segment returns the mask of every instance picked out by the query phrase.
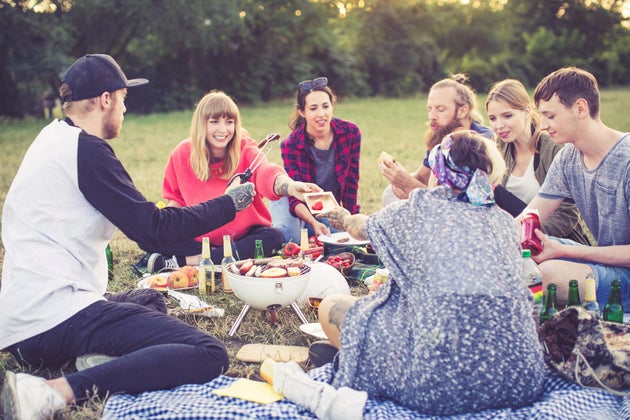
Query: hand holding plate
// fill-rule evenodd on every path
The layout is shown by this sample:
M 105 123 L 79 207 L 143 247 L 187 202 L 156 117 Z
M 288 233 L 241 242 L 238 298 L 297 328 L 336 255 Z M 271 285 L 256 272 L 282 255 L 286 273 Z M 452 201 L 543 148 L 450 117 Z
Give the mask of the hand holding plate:
M 290 183 L 288 187 L 288 194 L 302 201 L 304 200 L 304 193 L 320 192 L 324 191 L 316 184 L 303 182 L 295 181 Z

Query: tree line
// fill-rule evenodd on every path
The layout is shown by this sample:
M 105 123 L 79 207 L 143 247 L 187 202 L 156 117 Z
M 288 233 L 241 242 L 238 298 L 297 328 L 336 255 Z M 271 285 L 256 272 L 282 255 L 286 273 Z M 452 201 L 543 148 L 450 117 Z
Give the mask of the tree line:
M 139 89 L 128 98 L 128 111 L 144 113 L 188 109 L 209 89 L 222 89 L 242 103 L 256 103 L 293 95 L 297 82 L 325 74 L 339 96 L 404 96 L 426 91 L 432 83 L 452 73 L 467 72 L 476 91 L 485 92 L 491 83 L 510 76 L 531 86 L 550 71 L 569 64 L 584 67 L 595 74 L 603 86 L 626 84 L 630 77 L 630 31 L 622 14 L 623 0 L 440 0 L 132 0 L 0 0 L 0 115 L 15 117 L 41 113 L 39 105 L 43 91 L 56 89 L 64 70 L 77 58 L 87 53 L 106 53 L 112 55 L 131 77 L 144 76 L 151 80 L 150 88 Z

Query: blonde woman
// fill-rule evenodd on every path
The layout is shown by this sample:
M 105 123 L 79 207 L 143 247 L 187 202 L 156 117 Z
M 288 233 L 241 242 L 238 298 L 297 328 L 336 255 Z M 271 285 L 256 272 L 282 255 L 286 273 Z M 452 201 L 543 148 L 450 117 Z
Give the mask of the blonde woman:
M 536 195 L 545 178 L 555 156 L 562 148 L 562 144 L 555 144 L 549 135 L 540 128 L 540 116 L 533 108 L 529 95 L 521 82 L 513 79 L 507 79 L 497 83 L 491 88 L 486 101 L 486 108 L 491 126 L 497 136 L 497 144 L 507 164 L 507 170 L 500 183 L 511 194 L 497 201 L 500 206 L 514 215 L 519 214 Z M 543 232 L 556 237 L 571 239 L 580 243 L 590 245 L 588 230 L 582 219 L 578 210 L 573 202 L 566 201 L 543 225 Z
M 232 221 L 191 241 L 168 248 L 153 250 L 147 265 L 148 272 L 156 272 L 165 268 L 176 268 L 185 264 L 194 265 L 198 263 L 201 246 L 201 237 L 206 236 L 210 237 L 212 260 L 218 264 L 223 256 L 222 235 L 231 235 L 234 249 L 240 258 L 253 258 L 256 239 L 261 239 L 267 256 L 280 249 L 284 241 L 283 232 L 271 226 L 271 217 L 263 198 L 274 200 L 287 196 L 303 199 L 303 192 L 320 191 L 317 185 L 293 181 L 289 178 L 284 169 L 261 156 L 256 142 L 247 136 L 242 128 L 239 110 L 232 98 L 220 91 L 211 91 L 200 100 L 193 115 L 190 138 L 181 142 L 171 153 L 165 171 L 163 183 L 163 196 L 167 201 L 167 208 L 194 205 L 225 193 L 229 181 L 234 174 L 245 172 L 255 159 L 261 159 L 261 163 L 254 171 L 250 180 L 255 186 L 255 196 L 251 206 L 238 213 Z

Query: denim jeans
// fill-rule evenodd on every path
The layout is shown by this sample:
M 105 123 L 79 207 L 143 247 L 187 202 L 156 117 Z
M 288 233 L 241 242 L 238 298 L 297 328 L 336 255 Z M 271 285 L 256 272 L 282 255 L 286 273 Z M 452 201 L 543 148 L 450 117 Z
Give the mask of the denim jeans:
M 102 398 L 111 393 L 128 393 L 135 394 L 145 391 L 168 389 L 187 383 L 205 383 L 225 372 L 229 364 L 227 351 L 221 341 L 169 315 L 138 303 L 105 300 L 94 303 L 60 324 L 43 333 L 13 345 L 6 349 L 18 359 L 35 366 L 60 366 L 84 354 L 97 353 L 120 357 L 112 361 L 78 372 L 65 375 L 78 401 L 95 394 Z M 160 293 L 147 288 L 146 293 Z M 138 300 L 137 294 L 131 300 Z
M 596 282 L 596 295 L 599 306 L 602 311 L 607 301 L 613 279 L 620 279 L 621 285 L 622 305 L 626 313 L 630 312 L 630 268 L 607 265 L 574 259 L 569 259 L 562 258 L 562 260 L 570 261 L 588 265 L 593 271 Z M 576 246 L 584 246 L 576 241 L 568 239 L 549 236 L 549 238 L 557 241 L 562 244 Z
M 287 197 L 282 197 L 281 199 L 269 202 L 269 208 L 272 218 L 272 224 L 275 228 L 279 229 L 284 233 L 285 241 L 287 242 L 291 241 L 300 245 L 301 237 L 301 229 L 305 227 L 308 229 L 308 237 L 314 236 L 314 232 L 312 228 L 304 222 L 290 213 L 289 206 L 289 201 Z M 317 219 L 330 228 L 328 219 Z M 337 232 L 338 230 L 330 229 L 331 233 Z

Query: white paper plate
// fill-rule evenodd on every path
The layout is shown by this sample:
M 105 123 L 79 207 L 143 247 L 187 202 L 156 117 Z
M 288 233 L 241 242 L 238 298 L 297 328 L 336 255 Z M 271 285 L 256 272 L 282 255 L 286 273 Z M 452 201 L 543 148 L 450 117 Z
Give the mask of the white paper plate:
M 324 332 L 320 323 L 308 323 L 304 324 L 301 324 L 299 327 L 300 330 L 305 333 L 320 339 L 328 339 L 327 335 Z
M 319 241 L 328 245 L 341 246 L 367 245 L 370 241 L 361 241 L 353 238 L 346 232 L 337 232 L 330 235 L 321 235 L 317 237 Z

